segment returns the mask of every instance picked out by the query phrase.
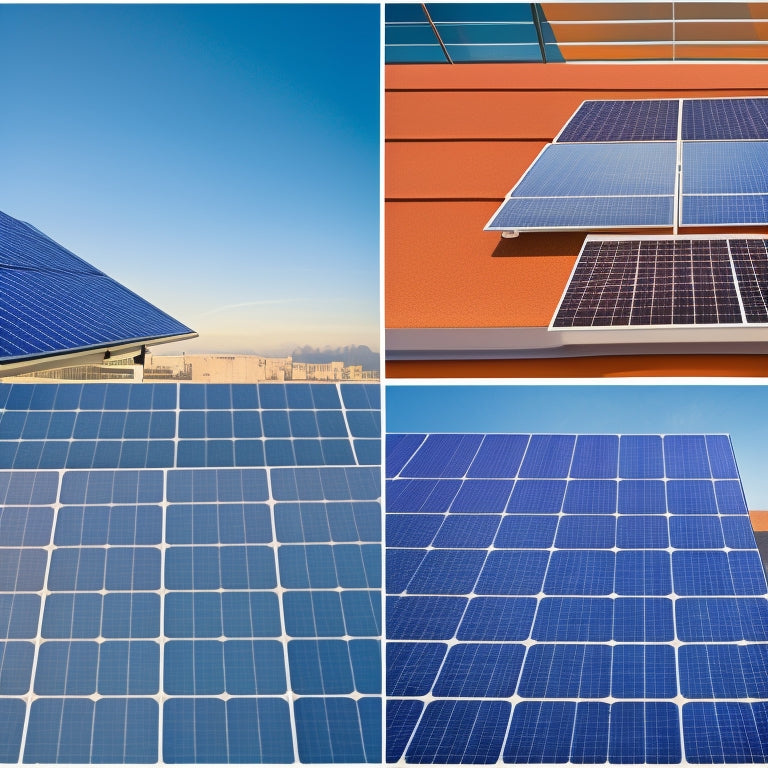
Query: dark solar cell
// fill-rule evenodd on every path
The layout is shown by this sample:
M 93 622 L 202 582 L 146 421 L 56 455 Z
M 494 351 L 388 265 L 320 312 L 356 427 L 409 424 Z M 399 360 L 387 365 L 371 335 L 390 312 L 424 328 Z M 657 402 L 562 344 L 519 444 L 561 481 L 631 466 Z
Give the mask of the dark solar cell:
M 768 139 L 768 98 L 724 98 L 722 99 L 687 99 L 683 101 L 682 140 L 697 140 Z
M 556 139 L 560 142 L 658 141 L 675 141 L 677 137 L 679 100 L 625 100 L 623 101 L 588 101 L 582 104 Z

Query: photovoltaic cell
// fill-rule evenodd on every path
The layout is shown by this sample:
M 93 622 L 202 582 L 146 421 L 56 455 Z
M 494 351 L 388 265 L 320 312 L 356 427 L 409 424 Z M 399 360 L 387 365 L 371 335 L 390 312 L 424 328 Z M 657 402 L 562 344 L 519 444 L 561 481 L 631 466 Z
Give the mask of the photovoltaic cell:
M 635 100 L 617 101 L 587 101 L 582 105 L 557 138 L 558 142 L 662 141 L 673 141 L 677 138 L 679 100 Z
M 0 502 L 0 714 L 0 760 L 15 763 L 208 763 L 381 762 L 381 523 L 378 461 L 357 440 L 379 443 L 377 385 L 337 385 L 59 384 L 0 384 Z M 269 414 L 281 414 L 293 447 L 282 463 L 269 460 L 270 451 L 242 452 L 238 446 L 251 440 L 270 448 Z M 186 442 L 202 443 L 199 464 L 184 460 Z M 325 437 L 346 445 L 346 451 L 329 454 L 322 443 Z M 171 448 L 168 454 L 153 452 L 158 443 Z M 46 457 L 31 467 L 29 456 Z
M 768 591 L 728 437 L 721 435 L 499 435 L 498 446 L 526 446 L 522 456 L 509 460 L 507 477 L 495 472 L 481 483 L 515 483 L 505 511 L 470 515 L 444 505 L 440 530 L 466 533 L 445 538 L 438 550 L 428 537 L 396 538 L 398 549 L 388 549 L 387 563 L 404 555 L 441 564 L 439 578 L 408 581 L 407 596 L 392 592 L 387 600 L 387 752 L 392 761 L 458 763 L 601 763 L 648 764 L 765 762 L 768 692 Z M 388 531 L 400 531 L 399 518 L 409 530 L 422 515 L 430 532 L 438 513 L 405 512 L 405 487 L 387 511 Z M 389 482 L 402 483 L 396 472 Z

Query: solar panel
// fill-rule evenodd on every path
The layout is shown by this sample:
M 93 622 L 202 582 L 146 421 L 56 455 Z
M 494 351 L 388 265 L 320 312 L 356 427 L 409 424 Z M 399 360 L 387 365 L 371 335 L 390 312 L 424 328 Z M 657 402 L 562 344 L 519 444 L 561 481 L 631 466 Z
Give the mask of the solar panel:
M 661 141 L 676 141 L 678 132 L 678 120 L 679 100 L 607 100 L 605 101 L 585 101 L 556 138 L 556 142 Z
M 0 266 L 4 287 L 0 303 L 0 323 L 5 331 L 0 336 L 0 365 L 69 353 L 193 335 L 191 330 L 116 282 L 31 226 L 0 212 Z
M 614 327 L 746 326 L 768 322 L 768 315 L 763 294 L 764 279 L 768 274 L 768 243 L 762 238 L 711 238 L 682 236 L 673 238 L 627 238 L 613 239 L 590 237 L 586 239 L 551 325 L 553 329 Z
M 378 386 L 365 384 L 92 384 L 0 384 L 0 761 L 17 763 L 316 763 L 381 761 L 381 538 Z
M 735 763 L 768 761 L 768 685 L 768 590 L 727 435 L 423 435 L 389 435 L 388 442 L 399 455 L 387 479 L 387 670 L 387 760 L 392 763 Z M 507 481 L 506 504 L 470 514 L 457 505 L 475 460 L 451 461 L 461 446 L 475 445 L 479 456 L 489 441 L 515 451 L 505 473 L 473 480 L 495 488 Z M 454 496 L 444 496 L 442 508 L 419 512 L 424 494 L 409 491 L 436 478 L 429 470 L 440 467 L 440 482 L 456 482 Z M 471 529 L 482 518 L 482 531 L 462 539 L 453 532 Z
M 620 229 L 646 227 L 753 225 L 768 223 L 768 186 L 761 170 L 768 159 L 768 97 L 719 99 L 618 100 L 584 101 L 551 144 L 547 145 L 486 225 L 485 230 L 509 232 L 554 229 Z

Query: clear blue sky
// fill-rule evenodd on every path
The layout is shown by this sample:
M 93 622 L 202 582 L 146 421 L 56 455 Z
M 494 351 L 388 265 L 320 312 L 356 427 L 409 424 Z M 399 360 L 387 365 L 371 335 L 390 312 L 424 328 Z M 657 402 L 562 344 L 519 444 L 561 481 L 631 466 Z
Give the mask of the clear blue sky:
M 301 344 L 337 346 L 363 344 L 379 349 L 379 5 L 4 5 L 0 6 L 0 79 L 4 88 L 0 127 L 0 209 L 31 224 L 200 333 L 200 341 L 183 343 L 182 350 L 276 352 Z
M 483 385 L 431 386 L 388 385 L 386 392 L 386 423 L 388 432 L 469 432 L 664 433 L 730 433 L 746 497 L 751 509 L 768 510 L 768 385 L 664 385 L 644 384 L 568 385 L 558 384 L 490 386 Z

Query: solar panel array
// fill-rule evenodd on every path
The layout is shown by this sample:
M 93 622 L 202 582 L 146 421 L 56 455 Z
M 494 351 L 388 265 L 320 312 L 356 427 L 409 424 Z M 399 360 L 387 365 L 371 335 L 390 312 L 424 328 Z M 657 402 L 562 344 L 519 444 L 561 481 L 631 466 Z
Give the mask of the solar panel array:
M 36 358 L 81 350 L 102 348 L 121 343 L 191 335 L 191 330 L 73 254 L 30 225 L 0 212 L 0 275 L 3 281 L 3 291 L 0 299 L 0 363 Z
M 766 763 L 768 757 L 768 591 L 730 443 L 726 435 L 398 434 L 387 437 L 386 542 L 387 711 L 386 750 L 388 762 L 463 763 Z
M 556 329 L 594 327 L 712 325 L 768 324 L 768 240 L 757 237 L 686 238 L 634 238 L 612 239 L 587 237 L 551 324 Z
M 762 171 L 768 160 L 768 97 L 747 98 L 603 101 L 584 101 L 552 144 L 548 144 L 485 227 L 493 230 L 624 228 L 647 227 L 752 225 L 768 223 L 768 178 Z
M 381 556 L 379 387 L 366 384 L 228 384 L 0 384 L 0 763 L 202 763 L 379 762 L 381 758 Z

